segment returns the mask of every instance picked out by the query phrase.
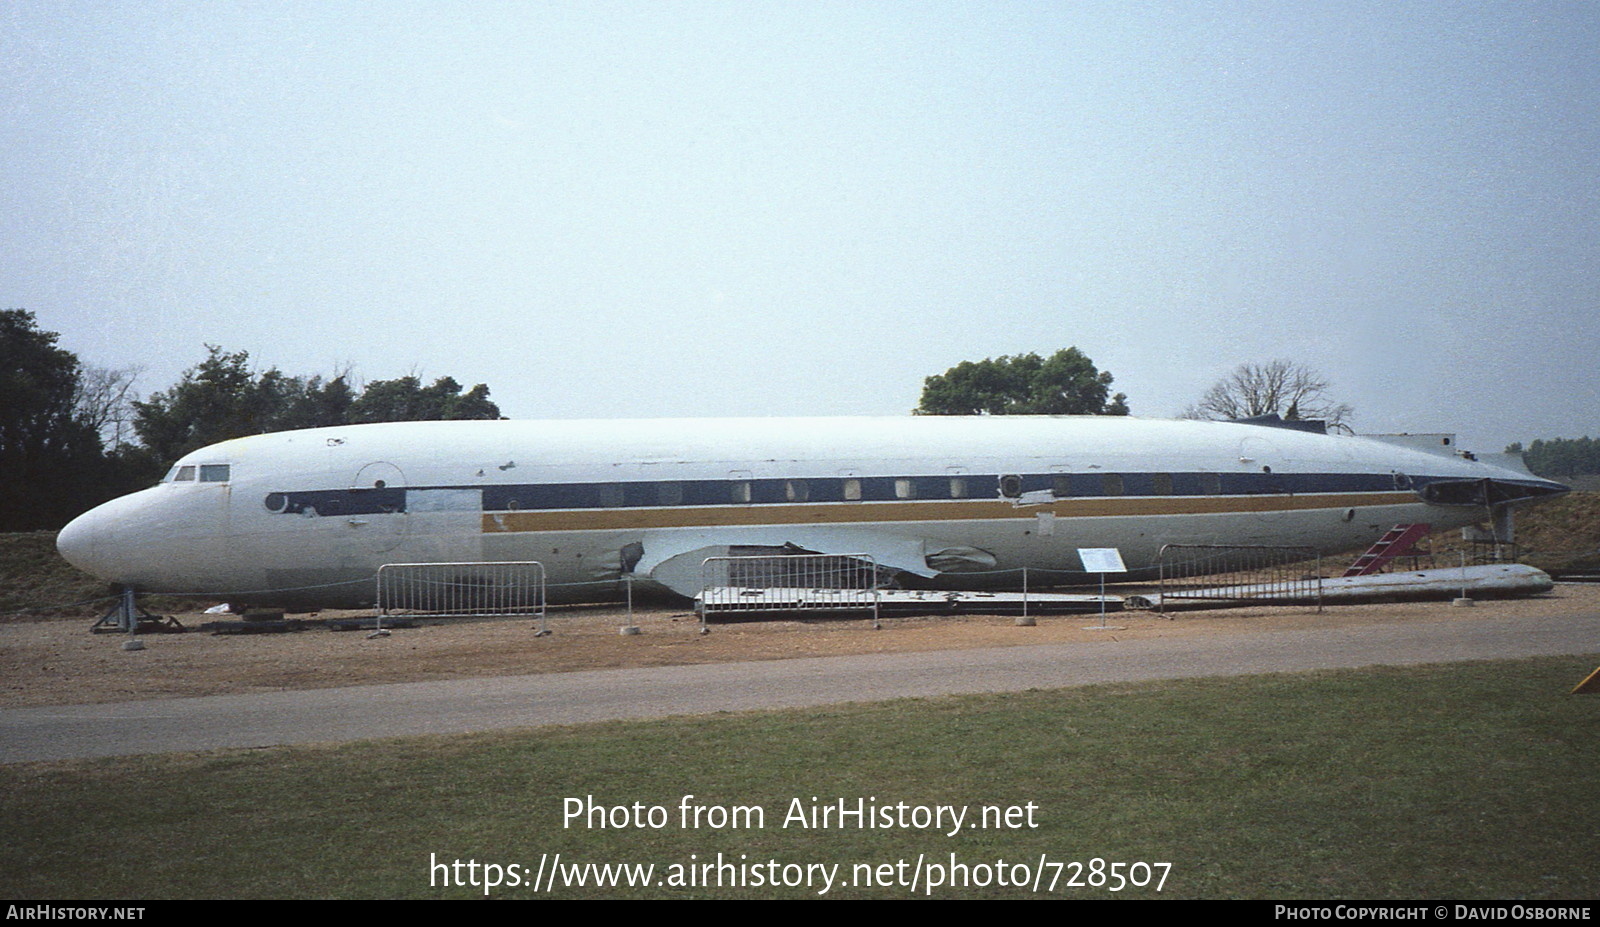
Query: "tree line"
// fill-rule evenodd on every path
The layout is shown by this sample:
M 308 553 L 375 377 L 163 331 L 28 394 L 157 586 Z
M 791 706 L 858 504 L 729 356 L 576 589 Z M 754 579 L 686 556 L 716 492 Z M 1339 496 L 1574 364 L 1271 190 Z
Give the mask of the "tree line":
M 0 313 L 0 531 L 54 529 L 96 504 L 155 482 L 167 466 L 191 451 L 223 440 L 274 431 L 380 422 L 500 418 L 484 383 L 467 389 L 448 375 L 426 385 L 416 375 L 356 385 L 348 370 L 330 377 L 289 375 L 277 369 L 253 370 L 248 353 L 206 345 L 207 356 L 169 387 L 140 400 L 133 391 L 136 369 L 111 370 L 87 365 L 56 344 L 59 334 L 40 330 L 32 312 L 13 308 Z M 1046 356 L 1030 353 L 963 362 L 926 380 L 915 415 L 1079 414 L 1129 415 L 1126 395 L 1110 391 L 1114 378 L 1074 346 Z M 1350 417 L 1350 407 L 1331 401 L 1328 382 L 1304 365 L 1277 360 L 1266 364 L 1245 364 L 1217 383 L 1185 417 L 1230 418 L 1270 414 L 1342 424 Z
M 467 390 L 451 377 L 442 377 L 425 387 L 416 376 L 368 382 L 358 393 L 345 373 L 326 380 L 320 376 L 289 376 L 274 368 L 258 373 L 251 369 L 247 351 L 229 352 L 207 344 L 208 356 L 171 388 L 132 404 L 134 429 L 145 449 L 159 461 L 170 462 L 193 450 L 230 438 L 294 429 L 385 422 L 500 418 L 500 410 L 489 398 L 489 388 L 481 383 Z
M 168 388 L 141 400 L 132 392 L 137 369 L 110 370 L 84 364 L 75 354 L 57 346 L 58 333 L 41 330 L 32 311 L 12 309 L 0 311 L 0 531 L 52 530 L 96 504 L 157 482 L 167 466 L 188 452 L 219 441 L 272 431 L 376 422 L 500 418 L 500 412 L 483 383 L 467 389 L 447 375 L 426 386 L 416 375 L 369 382 L 357 388 L 348 371 L 331 377 L 287 375 L 276 368 L 252 370 L 248 353 L 207 345 L 207 356 Z
M 1507 453 L 1521 453 L 1529 469 L 1536 474 L 1550 478 L 1600 474 L 1600 440 L 1585 436 L 1577 439 L 1558 438 L 1547 440 L 1537 439 L 1525 448 L 1519 441 L 1507 447 Z
M 1033 353 L 961 362 L 944 373 L 926 378 L 916 414 L 955 415 L 1053 414 L 1129 415 L 1126 394 L 1111 392 L 1112 373 L 1099 370 L 1087 356 L 1074 346 L 1045 357 Z M 1348 430 L 1353 408 L 1331 398 L 1331 384 L 1316 371 L 1300 363 L 1280 359 L 1264 363 L 1243 363 L 1207 390 L 1200 401 L 1183 412 L 1183 419 L 1232 420 L 1275 415 L 1289 421 L 1320 421 L 1331 429 Z

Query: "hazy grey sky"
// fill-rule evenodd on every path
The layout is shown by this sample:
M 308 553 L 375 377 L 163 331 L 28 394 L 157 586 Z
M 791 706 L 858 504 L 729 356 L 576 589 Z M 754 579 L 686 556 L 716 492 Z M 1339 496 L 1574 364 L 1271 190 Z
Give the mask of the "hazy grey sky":
M 1113 375 L 1136 415 L 1174 416 L 1237 363 L 1287 357 L 1321 369 L 1364 431 L 1456 431 L 1481 450 L 1536 437 L 1600 434 L 1600 3 L 1426 3 L 352 2 L 150 3 L 13 0 L 0 8 L 0 307 L 29 309 L 89 364 L 145 366 L 141 391 L 165 389 L 213 343 L 294 374 L 329 373 L 346 364 L 367 380 L 417 373 L 483 383 L 512 418 L 906 413 L 925 378 L 966 359 L 1077 346 Z

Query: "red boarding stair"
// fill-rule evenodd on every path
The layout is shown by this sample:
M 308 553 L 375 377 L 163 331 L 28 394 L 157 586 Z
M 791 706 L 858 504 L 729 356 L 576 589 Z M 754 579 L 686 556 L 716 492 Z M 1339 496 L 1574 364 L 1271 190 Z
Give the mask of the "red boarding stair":
M 1395 558 L 1411 553 L 1417 542 L 1431 532 L 1431 523 L 1397 524 L 1378 540 L 1349 567 L 1343 575 L 1347 577 L 1371 575 Z

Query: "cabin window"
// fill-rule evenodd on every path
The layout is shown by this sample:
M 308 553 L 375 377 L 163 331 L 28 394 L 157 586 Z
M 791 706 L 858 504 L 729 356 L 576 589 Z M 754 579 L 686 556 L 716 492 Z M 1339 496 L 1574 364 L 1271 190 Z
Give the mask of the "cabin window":
M 1102 494 L 1108 496 L 1119 496 L 1124 494 L 1124 480 L 1122 474 L 1110 473 L 1102 474 L 1101 482 Z
M 1220 476 L 1215 473 L 1200 473 L 1199 478 L 1200 490 L 1202 494 L 1211 495 L 1221 495 L 1221 487 Z
M 286 495 L 282 493 L 269 493 L 264 500 L 264 505 L 268 511 L 277 514 L 283 513 L 288 508 L 288 499 Z
M 962 477 L 951 477 L 949 483 L 950 497 L 955 499 L 966 498 L 969 496 L 967 480 Z
M 682 484 L 677 482 L 663 482 L 658 485 L 658 503 L 663 506 L 673 506 L 680 505 L 683 501 L 684 492 Z
M 619 507 L 625 504 L 624 486 L 620 484 L 604 484 L 599 487 L 599 497 L 601 505 L 607 507 Z
M 1071 496 L 1071 479 L 1069 474 L 1058 473 L 1053 475 L 1052 480 L 1052 495 L 1059 498 Z
M 808 500 L 809 496 L 807 483 L 802 480 L 787 480 L 785 484 L 785 497 L 788 502 L 804 502 Z
M 857 478 L 845 478 L 842 482 L 842 498 L 846 501 L 860 501 L 862 498 L 862 493 L 861 480 Z
M 730 489 L 731 501 L 735 503 L 750 503 L 752 500 L 751 482 L 747 481 L 735 481 L 730 484 Z
M 1020 475 L 1005 475 L 1000 478 L 999 485 L 1000 494 L 1007 498 L 1019 498 L 1022 493 L 1022 479 Z
M 897 499 L 912 499 L 916 497 L 915 486 L 914 481 L 909 478 L 897 478 L 895 481 L 895 495 Z
M 1411 479 L 1406 473 L 1396 472 L 1393 475 L 1393 482 L 1395 489 L 1400 490 L 1410 489 L 1412 485 Z
M 1172 474 L 1164 473 L 1156 473 L 1152 475 L 1152 493 L 1155 495 L 1171 495 L 1174 491 L 1174 480 Z
M 196 476 L 196 468 L 191 465 L 178 468 L 174 477 L 174 481 L 183 482 L 194 481 Z
M 230 466 L 226 464 L 212 464 L 210 465 L 200 465 L 199 470 L 199 479 L 203 482 L 227 482 L 230 478 Z

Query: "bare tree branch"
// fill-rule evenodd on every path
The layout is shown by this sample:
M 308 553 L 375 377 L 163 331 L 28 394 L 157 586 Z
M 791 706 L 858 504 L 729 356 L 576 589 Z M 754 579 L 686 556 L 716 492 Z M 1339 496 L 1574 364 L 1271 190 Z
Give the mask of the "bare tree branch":
M 1323 420 L 1332 428 L 1345 428 L 1353 418 L 1353 410 L 1349 405 L 1335 402 L 1328 394 L 1330 383 L 1318 373 L 1304 365 L 1280 359 L 1264 364 L 1243 364 L 1207 390 L 1199 402 L 1185 411 L 1184 418 L 1220 420 L 1239 419 L 1275 413 L 1289 420 Z
M 75 418 L 99 434 L 102 444 L 108 451 L 133 442 L 132 418 L 134 413 L 133 402 L 138 398 L 133 387 L 143 368 L 138 366 L 115 369 L 84 365 L 80 369 L 73 405 Z

